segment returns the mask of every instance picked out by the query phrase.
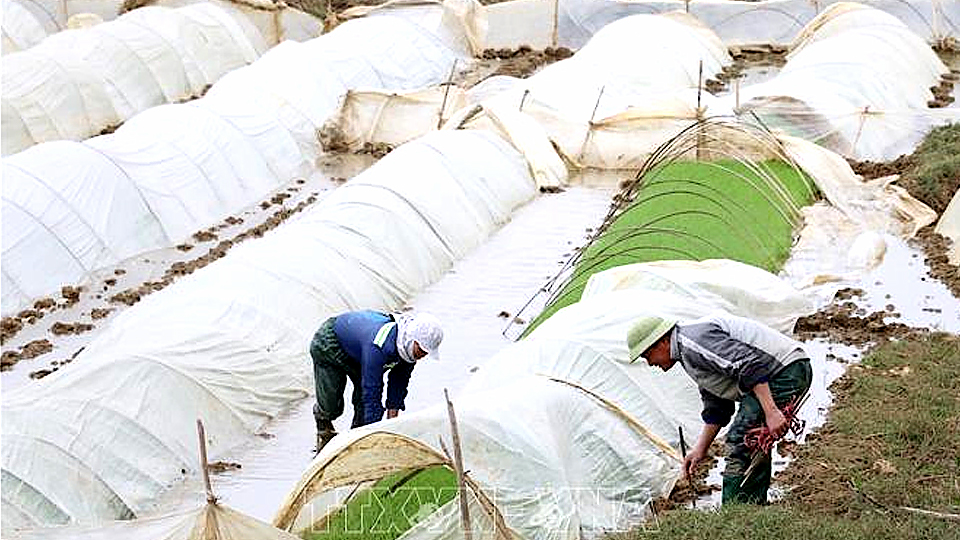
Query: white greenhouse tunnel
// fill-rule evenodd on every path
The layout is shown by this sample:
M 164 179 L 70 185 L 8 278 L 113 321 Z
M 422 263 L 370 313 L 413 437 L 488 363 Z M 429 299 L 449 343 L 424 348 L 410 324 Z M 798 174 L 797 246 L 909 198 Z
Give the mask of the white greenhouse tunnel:
M 0 0 L 0 10 L 2 10 L 2 21 L 0 21 L 0 36 L 2 36 L 2 54 L 5 55 L 32 47 L 40 42 L 57 28 L 52 20 L 43 16 L 39 16 L 29 9 L 29 4 L 23 4 L 15 0 Z
M 649 501 L 668 494 L 679 475 L 677 424 L 696 434 L 700 425 L 698 391 L 681 369 L 664 374 L 642 363 L 630 364 L 625 337 L 631 324 L 644 315 L 657 314 L 688 320 L 721 310 L 758 320 L 789 333 L 797 317 L 814 311 L 814 304 L 780 278 L 759 269 L 731 261 L 645 263 L 618 268 L 620 287 L 594 287 L 582 301 L 558 312 L 523 340 L 507 347 L 484 364 L 454 399 L 466 470 L 477 492 L 493 503 L 507 529 L 521 539 L 573 539 L 613 530 L 624 530 L 646 516 Z M 436 439 L 448 433 L 446 404 L 441 404 L 338 436 L 323 449 L 279 510 L 274 524 L 297 535 L 331 510 L 330 491 L 396 471 L 433 464 L 420 455 L 392 451 L 389 461 L 382 458 L 383 447 L 408 446 L 411 439 L 434 454 L 434 463 L 448 463 Z M 403 538 L 445 538 L 456 534 L 459 525 L 457 513 L 441 511 L 416 525 Z M 509 537 L 488 524 L 480 538 Z M 381 439 L 377 444 L 364 440 L 372 434 Z M 625 272 L 630 274 L 629 285 L 622 285 Z M 495 522 L 476 511 L 482 522 Z M 594 278 L 610 283 L 602 272 Z
M 41 142 L 66 139 L 82 140 L 115 126 L 149 107 L 197 96 L 226 73 L 256 60 L 266 47 L 260 34 L 244 17 L 211 4 L 196 4 L 177 9 L 148 7 L 135 10 L 111 22 L 52 35 L 33 48 L 4 56 L 2 68 L 2 155 L 7 156 Z
M 858 4 L 836 4 L 825 11 L 799 34 L 791 48 L 786 65 L 773 80 L 742 88 L 740 92 L 740 113 L 756 113 L 770 128 L 811 140 L 852 159 L 885 162 L 912 151 L 935 125 L 960 121 L 960 113 L 955 109 L 929 109 L 928 104 L 934 97 L 930 88 L 939 84 L 941 75 L 950 71 L 928 45 L 893 15 Z
M 252 436 L 265 422 L 295 400 L 305 398 L 311 390 L 311 373 L 303 352 L 318 321 L 344 310 L 363 307 L 396 310 L 407 297 L 439 278 L 452 263 L 477 246 L 520 205 L 534 197 L 535 185 L 524 157 L 493 133 L 465 132 L 439 133 L 403 146 L 291 222 L 262 238 L 235 247 L 225 258 L 147 298 L 123 314 L 79 355 L 75 364 L 33 385 L 5 393 L 3 398 L 2 455 L 4 480 L 2 490 L 4 528 L 96 521 L 138 516 L 165 487 L 185 476 L 180 470 L 195 470 L 195 418 L 205 421 L 211 459 Z
M 525 43 L 537 48 L 560 46 L 576 49 L 585 44 L 591 36 L 613 21 L 636 14 L 652 14 L 687 10 L 715 32 L 729 45 L 768 43 L 788 45 L 803 27 L 831 5 L 844 2 L 837 0 L 763 0 L 757 2 L 734 0 L 692 0 L 688 3 L 680 0 L 513 0 L 488 6 L 486 10 L 489 30 L 485 38 L 485 46 L 492 48 L 515 47 Z M 863 0 L 861 3 L 893 15 L 906 24 L 912 31 L 931 43 L 947 38 L 960 39 L 960 4 L 954 0 Z
M 468 56 L 452 26 L 441 24 L 444 10 L 429 8 L 385 12 L 346 22 L 332 32 L 305 43 L 286 42 L 268 52 L 261 59 L 222 78 L 201 100 L 151 109 L 130 119 L 115 133 L 80 142 L 62 141 L 42 144 L 4 159 L 2 309 L 4 316 L 68 284 L 82 282 L 91 272 L 149 250 L 176 245 L 190 234 L 254 202 L 297 177 L 309 174 L 320 151 L 316 134 L 350 88 L 362 87 L 397 89 L 432 85 L 445 79 L 454 61 Z M 38 267 L 50 269 L 42 274 L 33 270 Z
M 637 15 L 617 20 L 596 33 L 585 46 L 570 58 L 550 65 L 525 80 L 517 80 L 509 89 L 479 103 L 494 117 L 521 108 L 524 114 L 534 119 L 560 149 L 566 161 L 580 167 L 615 168 L 629 169 L 639 166 L 648 153 L 690 123 L 673 121 L 669 106 L 681 96 L 691 94 L 695 97 L 701 69 L 704 80 L 714 76 L 732 61 L 722 41 L 711 31 L 694 18 L 681 13 L 662 15 Z M 604 137 L 604 128 L 609 119 L 635 106 L 651 110 L 647 124 L 619 130 L 616 137 Z M 481 96 L 487 91 L 479 86 L 472 94 Z M 471 126 L 490 125 L 486 121 L 466 123 Z M 625 135 L 629 138 L 628 144 L 621 144 Z M 489 84 L 505 84 L 502 79 Z M 456 116 L 449 124 L 457 124 Z
M 0 0 L 3 11 L 2 29 L 3 35 L 3 54 L 24 50 L 37 44 L 45 37 L 67 29 L 84 27 L 116 19 L 125 5 L 122 0 Z M 285 40 L 304 41 L 319 36 L 323 30 L 323 23 L 316 17 L 282 3 L 269 0 L 158 0 L 145 3 L 149 6 L 173 8 L 199 3 L 209 3 L 240 14 L 256 27 L 268 45 L 275 45 Z
M 512 137 L 513 131 L 532 130 L 545 133 L 559 149 L 565 161 L 577 168 L 637 169 L 655 148 L 695 121 L 698 79 L 713 77 L 732 61 L 720 38 L 694 18 L 679 12 L 662 15 L 637 15 L 620 19 L 602 29 L 580 50 L 571 57 L 549 65 L 526 79 L 503 76 L 491 77 L 456 97 L 456 102 L 465 104 L 444 123 L 444 130 L 465 127 L 499 130 Z M 454 98 L 441 102 L 436 96 L 445 97 L 445 92 L 398 95 L 366 90 L 352 93 L 337 117 L 339 128 L 354 145 L 361 146 L 365 142 L 404 142 L 434 128 L 440 103 L 453 104 Z M 716 103 L 707 93 L 704 102 Z
M 860 160 L 887 161 L 911 152 L 934 126 L 960 121 L 960 108 L 930 108 L 931 90 L 949 70 L 925 41 L 892 15 L 858 3 L 833 4 L 795 34 L 786 66 L 771 80 L 718 95 L 697 91 L 699 62 L 703 62 L 703 79 L 713 78 L 730 60 L 725 46 L 713 32 L 691 16 L 677 12 L 661 15 L 635 15 L 621 18 L 601 30 L 574 57 L 550 65 L 525 80 L 504 76 L 492 77 L 465 92 L 466 105 L 448 119 L 445 128 L 469 127 L 510 131 L 512 120 L 519 116 L 530 117 L 560 150 L 566 162 L 580 168 L 637 169 L 660 144 L 706 117 L 737 114 L 750 123 L 755 115 L 776 132 L 811 140 L 845 156 Z M 410 140 L 433 126 L 415 119 L 436 117 L 436 100 L 411 103 L 414 98 L 368 91 L 355 94 L 339 114 L 340 126 L 356 144 Z M 657 53 L 637 56 L 636 50 L 651 50 Z

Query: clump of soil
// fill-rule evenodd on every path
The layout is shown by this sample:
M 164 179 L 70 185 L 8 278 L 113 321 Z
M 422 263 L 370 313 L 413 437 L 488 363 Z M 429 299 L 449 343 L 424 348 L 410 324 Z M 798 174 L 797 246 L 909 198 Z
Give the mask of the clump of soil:
M 4 343 L 9 339 L 14 336 L 23 328 L 23 324 L 18 317 L 3 317 L 0 323 L 0 344 Z
M 485 49 L 481 55 L 481 59 L 491 61 L 498 61 L 496 70 L 488 76 L 502 75 L 525 78 L 531 75 L 543 66 L 571 57 L 573 53 L 570 49 L 563 47 L 554 48 L 548 47 L 542 50 L 535 50 L 527 45 L 522 45 L 514 49 Z
M 718 486 L 706 485 L 706 479 L 710 472 L 717 464 L 717 457 L 724 454 L 723 445 L 719 440 L 712 442 L 709 454 L 697 467 L 689 481 L 685 478 L 680 479 L 674 486 L 668 498 L 655 499 L 652 504 L 655 514 L 683 507 L 687 503 L 719 490 Z
M 919 232 L 913 242 L 923 249 L 926 263 L 930 269 L 929 275 L 943 283 L 955 297 L 960 298 L 960 270 L 949 262 L 948 251 L 953 244 L 952 240 L 933 231 L 931 227 L 927 227 Z
M 61 289 L 61 294 L 65 301 L 65 305 L 69 307 L 79 302 L 81 292 L 84 290 L 84 287 L 63 286 Z
M 99 320 L 107 317 L 111 313 L 116 310 L 113 308 L 94 308 L 91 312 L 90 316 L 94 320 Z
M 64 323 L 58 321 L 51 326 L 50 331 L 55 335 L 77 335 L 91 330 L 95 327 L 91 324 L 85 323 Z
M 213 232 L 209 230 L 200 231 L 193 234 L 192 237 L 195 241 L 200 242 L 204 242 L 213 241 L 217 239 L 217 235 Z
M 350 146 L 349 139 L 339 126 L 338 118 L 335 116 L 327 120 L 317 133 L 318 139 L 322 149 L 325 153 L 346 153 L 350 152 Z
M 6 371 L 21 360 L 32 359 L 47 353 L 53 350 L 53 346 L 51 342 L 45 339 L 28 342 L 17 351 L 4 351 L 0 357 L 0 371 Z
M 935 98 L 927 103 L 930 108 L 943 108 L 948 106 L 954 101 L 953 92 L 955 83 L 960 79 L 960 70 L 955 69 L 941 76 L 941 79 L 937 85 L 931 87 L 931 91 Z
M 914 165 L 914 160 L 912 156 L 903 155 L 890 162 L 880 163 L 881 162 L 862 161 L 862 162 L 850 159 L 847 160 L 854 172 L 864 178 L 869 180 L 894 175 L 900 175 Z
M 885 322 L 886 318 L 900 316 L 890 309 L 866 314 L 864 310 L 848 299 L 862 295 L 864 291 L 857 289 L 843 289 L 835 295 L 834 302 L 813 315 L 800 318 L 795 327 L 795 333 L 805 340 L 822 338 L 832 342 L 860 346 L 887 341 L 928 331 L 926 329 L 916 328 L 897 322 Z
M 238 470 L 242 468 L 241 464 L 233 462 L 217 461 L 213 461 L 215 462 L 208 463 L 207 467 L 210 472 L 217 473 L 222 473 L 227 472 L 233 470 Z
M 395 148 L 387 143 L 378 143 L 366 142 L 361 149 L 356 152 L 358 154 L 367 154 L 372 156 L 377 159 L 383 158 Z

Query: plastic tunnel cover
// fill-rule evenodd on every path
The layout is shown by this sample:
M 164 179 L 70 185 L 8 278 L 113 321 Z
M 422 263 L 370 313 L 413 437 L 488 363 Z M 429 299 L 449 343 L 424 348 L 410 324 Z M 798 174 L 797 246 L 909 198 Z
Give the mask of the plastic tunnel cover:
M 530 336 L 498 353 L 474 375 L 462 392 L 453 399 L 462 443 L 465 469 L 484 495 L 488 496 L 503 517 L 504 525 L 522 538 L 568 539 L 634 524 L 643 517 L 650 498 L 666 495 L 679 475 L 676 426 L 679 421 L 691 433 L 700 428 L 699 401 L 694 383 L 679 370 L 659 374 L 643 363 L 629 364 L 625 335 L 635 319 L 648 314 L 666 314 L 686 320 L 728 309 L 734 314 L 754 318 L 788 332 L 798 316 L 813 312 L 813 304 L 781 279 L 764 271 L 729 261 L 705 261 L 637 265 L 616 270 L 619 276 L 612 280 L 604 273 L 596 276 L 595 294 L 557 313 Z M 277 515 L 275 523 L 297 533 L 309 527 L 324 493 L 335 487 L 382 476 L 384 467 L 396 466 L 373 441 L 364 446 L 357 443 L 387 431 L 414 439 L 432 450 L 424 456 L 410 459 L 411 466 L 440 458 L 437 435 L 449 432 L 446 405 L 440 405 L 365 428 L 354 429 L 333 439 L 312 464 Z M 415 531 L 415 538 L 444 538 L 457 532 L 458 521 L 440 517 Z M 677 264 L 684 271 L 670 274 L 664 264 Z
M 266 47 L 255 29 L 241 30 L 251 24 L 242 16 L 211 4 L 197 4 L 174 9 L 149 6 L 130 12 L 113 21 L 83 29 L 69 30 L 52 35 L 33 48 L 5 56 L 2 71 L 4 117 L 2 155 L 9 155 L 41 142 L 60 139 L 82 140 L 120 123 L 145 108 L 198 95 L 225 73 L 255 60 Z M 22 122 L 8 122 L 8 118 L 20 118 Z
M 400 147 L 340 189 L 264 237 L 238 245 L 223 258 L 150 296 L 121 314 L 66 367 L 32 385 L 3 393 L 2 468 L 39 490 L 37 496 L 53 502 L 84 500 L 84 507 L 63 509 L 73 522 L 122 518 L 110 501 L 118 499 L 135 515 L 141 515 L 165 486 L 181 479 L 181 471 L 195 461 L 195 419 L 204 419 L 211 459 L 247 440 L 270 418 L 311 392 L 305 347 L 320 321 L 343 310 L 363 308 L 397 309 L 407 297 L 439 278 L 455 259 L 475 248 L 520 205 L 534 197 L 535 186 L 522 155 L 494 134 L 462 131 L 438 133 Z M 60 520 L 61 514 L 21 499 L 25 492 L 3 493 L 3 508 L 33 509 L 29 520 L 43 525 Z M 76 474 L 61 473 L 54 479 L 43 462 L 70 455 Z M 99 496 L 68 480 L 84 471 L 101 482 Z M 63 417 L 68 425 L 35 419 Z
M 911 152 L 933 126 L 952 121 L 960 121 L 960 112 L 949 109 L 930 109 L 927 102 L 934 98 L 930 88 L 939 84 L 940 76 L 949 71 L 927 44 L 894 16 L 879 10 L 853 3 L 841 3 L 833 5 L 808 24 L 795 40 L 786 64 L 773 80 L 743 88 L 740 93 L 741 111 L 758 115 L 773 129 L 816 142 L 853 159 L 883 162 Z
M 371 18 L 348 21 L 330 33 L 305 43 L 284 42 L 255 63 L 230 73 L 214 85 L 205 97 L 185 104 L 164 105 L 131 118 L 113 134 L 96 137 L 74 147 L 62 146 L 69 143 L 45 143 L 4 160 L 4 176 L 35 178 L 30 182 L 4 182 L 4 205 L 25 199 L 48 208 L 29 220 L 14 212 L 4 214 L 4 235 L 9 235 L 14 218 L 24 227 L 21 236 L 44 238 L 44 244 L 4 240 L 3 314 L 14 312 L 36 299 L 82 281 L 93 271 L 145 251 L 174 245 L 193 232 L 245 207 L 295 177 L 309 174 L 318 155 L 317 132 L 348 89 L 356 87 L 399 89 L 438 83 L 447 77 L 451 65 L 463 55 L 441 20 L 442 10 L 435 5 L 408 13 L 385 12 Z M 49 227 L 51 210 L 64 207 L 83 217 L 90 227 Z M 3 128 L 15 125 L 17 111 L 9 105 L 5 88 L 3 106 Z M 117 87 L 115 96 L 134 109 L 140 105 Z M 37 264 L 58 270 L 43 276 L 29 270 Z M 87 217 L 84 207 L 97 208 L 101 213 Z M 150 32 L 138 38 L 149 43 L 157 36 Z M 162 101 L 161 90 L 154 81 L 152 93 Z M 103 38 L 98 43 L 113 46 L 122 42 Z M 47 185 L 49 193 L 43 194 L 33 184 Z M 319 66 L 309 71 L 297 68 L 303 65 Z M 8 172 L 15 163 L 23 173 Z M 213 6 L 190 6 L 208 12 Z M 121 193 L 129 205 L 119 205 Z M 87 246 L 96 244 L 99 255 Z

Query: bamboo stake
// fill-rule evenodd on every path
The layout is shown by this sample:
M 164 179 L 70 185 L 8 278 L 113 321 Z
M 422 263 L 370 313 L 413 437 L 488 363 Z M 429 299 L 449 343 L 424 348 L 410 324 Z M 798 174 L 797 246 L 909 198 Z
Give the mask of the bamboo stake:
M 696 508 L 696 500 L 697 494 L 693 482 L 692 477 L 686 469 L 684 472 L 688 485 L 693 493 L 692 505 L 695 510 Z M 678 426 L 680 447 L 681 447 L 681 454 L 685 461 L 687 453 L 687 447 L 683 432 L 682 426 Z M 684 466 L 682 462 L 680 466 Z
M 443 121 L 443 115 L 448 96 L 449 91 L 456 68 L 457 64 L 457 59 L 455 59 L 451 68 L 451 70 L 447 80 L 445 84 L 445 89 L 441 107 L 439 111 L 437 128 L 438 130 L 442 127 Z
M 697 117 L 697 123 L 702 125 L 703 117 L 701 106 L 701 102 L 703 86 L 703 62 L 701 59 L 699 63 L 698 74 L 697 101 L 697 109 L 696 113 Z M 697 161 L 701 161 L 701 156 L 703 141 L 703 128 L 698 126 L 698 130 L 696 146 L 696 157 Z
M 445 387 L 444 392 L 447 405 L 453 443 L 454 457 L 454 465 L 458 480 L 458 488 L 461 523 L 465 540 L 472 540 L 472 530 L 468 506 L 462 458 L 462 449 L 458 429 L 454 408 L 449 396 L 448 390 Z
M 934 511 L 904 506 L 900 506 L 899 509 L 913 513 L 953 521 L 960 522 L 960 514 L 943 513 Z
M 209 473 L 209 469 L 204 428 L 201 420 L 197 418 L 197 428 L 199 440 L 200 463 L 206 494 L 206 501 L 211 504 L 216 504 L 217 498 L 214 494 L 212 488 Z

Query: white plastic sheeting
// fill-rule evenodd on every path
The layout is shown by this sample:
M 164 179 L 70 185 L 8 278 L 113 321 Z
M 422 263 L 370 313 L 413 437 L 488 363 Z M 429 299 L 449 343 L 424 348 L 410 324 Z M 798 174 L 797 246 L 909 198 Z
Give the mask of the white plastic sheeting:
M 699 397 L 694 383 L 678 368 L 665 374 L 642 363 L 630 364 L 625 336 L 631 324 L 646 314 L 666 314 L 687 320 L 726 308 L 789 332 L 798 316 L 812 312 L 813 305 L 779 278 L 756 268 L 729 261 L 681 262 L 640 264 L 616 269 L 618 286 L 611 287 L 606 273 L 594 276 L 590 294 L 579 303 L 561 310 L 525 339 L 509 347 L 488 361 L 454 400 L 466 471 L 477 491 L 495 506 L 494 518 L 501 517 L 506 527 L 521 538 L 575 539 L 637 524 L 651 498 L 668 494 L 679 475 L 678 424 L 695 434 L 701 425 Z M 390 459 L 383 459 L 382 449 L 391 445 L 387 433 L 411 438 L 441 457 L 437 436 L 447 432 L 447 408 L 441 405 L 338 436 L 325 447 L 277 514 L 276 525 L 298 533 L 322 516 L 315 501 L 330 490 L 430 462 L 420 454 L 390 452 Z M 437 519 L 419 523 L 404 538 L 446 538 L 457 533 L 457 521 Z M 369 436 L 381 437 L 384 443 L 364 443 Z
M 515 47 L 525 43 L 540 48 L 551 46 L 581 47 L 599 30 L 613 21 L 636 14 L 654 14 L 686 9 L 715 32 L 728 44 L 778 43 L 789 44 L 802 27 L 838 0 L 765 0 L 756 2 L 728 0 L 691 0 L 688 4 L 680 0 L 515 0 L 489 6 L 485 9 L 489 28 L 485 38 L 485 46 L 490 48 Z M 862 3 L 893 15 L 903 22 L 915 33 L 931 43 L 947 38 L 960 39 L 960 5 L 954 0 L 864 0 Z
M 323 23 L 318 18 L 280 2 L 267 0 L 159 0 L 145 3 L 149 5 L 174 8 L 197 3 L 210 3 L 242 13 L 260 32 L 267 43 L 272 46 L 286 39 L 304 41 L 318 36 L 323 31 Z M 123 0 L 4 0 L 4 3 L 16 4 L 21 10 L 27 10 L 45 30 L 44 36 L 69 28 L 74 28 L 69 21 L 90 18 L 103 21 L 110 21 L 116 19 L 124 4 Z M 6 32 L 8 22 L 5 17 L 3 25 Z
M 65 285 L 80 282 L 91 272 L 149 250 L 175 245 L 188 235 L 252 203 L 297 176 L 309 173 L 319 152 L 317 131 L 336 109 L 347 90 L 358 87 L 398 89 L 436 84 L 447 77 L 453 62 L 466 54 L 453 30 L 439 23 L 444 9 L 434 8 L 387 12 L 346 22 L 330 33 L 305 43 L 285 42 L 254 63 L 225 76 L 201 100 L 151 109 L 129 120 L 116 133 L 82 142 L 45 143 L 3 160 L 3 227 L 2 310 L 5 315 Z
M 952 240 L 952 244 L 948 252 L 949 262 L 954 265 L 960 265 L 960 190 L 957 190 L 952 198 L 937 224 L 935 231 L 940 234 Z
M 29 48 L 41 42 L 50 32 L 44 25 L 42 20 L 26 7 L 15 0 L 1 0 L 0 5 L 2 12 L 2 19 L 0 23 L 2 34 L 2 51 L 4 55 Z
M 691 17 L 679 12 L 659 16 L 639 15 L 618 20 L 597 33 L 588 44 L 570 58 L 550 65 L 524 81 L 501 76 L 484 82 L 468 92 L 468 100 L 475 102 L 452 115 L 445 128 L 469 127 L 495 130 L 506 135 L 529 129 L 542 130 L 559 149 L 565 161 L 579 167 L 616 168 L 637 168 L 655 148 L 695 121 L 698 116 L 696 88 L 700 78 L 712 77 L 731 61 L 724 45 L 715 34 Z M 437 119 L 444 90 L 432 92 L 439 99 L 415 101 L 406 97 L 363 95 L 346 104 L 340 115 L 339 124 L 347 139 L 358 146 L 365 142 L 393 142 L 414 137 L 419 130 L 432 129 L 429 119 Z M 450 104 L 461 101 L 458 92 L 449 92 Z M 703 105 L 716 100 L 706 93 Z
M 524 157 L 496 135 L 474 131 L 439 134 L 405 145 L 313 207 L 263 238 L 236 246 L 225 258 L 153 295 L 123 313 L 68 366 L 36 383 L 4 394 L 1 438 L 3 526 L 7 528 L 140 516 L 154 498 L 196 460 L 194 420 L 201 417 L 206 426 L 211 459 L 252 436 L 256 430 L 294 400 L 308 396 L 312 384 L 306 345 L 322 319 L 344 310 L 362 308 L 397 309 L 409 295 L 440 277 L 453 262 L 476 246 L 519 205 L 533 197 L 535 189 Z
M 960 120 L 960 113 L 952 109 L 929 109 L 927 103 L 934 98 L 929 87 L 939 84 L 941 75 L 949 71 L 930 47 L 894 16 L 859 4 L 841 3 L 834 5 L 811 22 L 798 37 L 793 45 L 786 64 L 773 80 L 740 89 L 741 111 L 757 113 L 769 127 L 817 142 L 844 155 L 858 160 L 887 161 L 911 152 L 935 124 Z
M 618 20 L 602 29 L 574 56 L 546 67 L 535 75 L 481 104 L 493 111 L 519 109 L 536 120 L 560 149 L 566 159 L 576 165 L 612 168 L 635 166 L 634 160 L 647 148 L 651 151 L 686 125 L 669 124 L 665 130 L 660 124 L 648 132 L 634 133 L 632 152 L 608 148 L 608 140 L 602 136 L 609 119 L 636 105 L 668 119 L 671 113 L 656 105 L 677 100 L 676 95 L 688 93 L 698 85 L 701 63 L 703 78 L 712 77 L 731 61 L 724 45 L 712 32 L 693 18 L 680 12 L 659 16 L 639 15 Z M 645 146 L 641 137 L 648 134 Z
M 177 9 L 146 7 L 131 12 L 112 22 L 54 34 L 33 48 L 6 56 L 2 68 L 2 153 L 7 156 L 40 142 L 63 139 L 82 140 L 119 123 L 149 107 L 198 95 L 227 72 L 254 61 L 265 48 L 262 38 L 254 27 L 241 16 L 210 4 L 196 4 Z
M 243 14 L 258 30 L 268 45 L 273 46 L 286 40 L 305 41 L 317 37 L 323 33 L 323 22 L 314 16 L 289 6 L 280 1 L 264 0 L 159 0 L 154 5 L 173 7 L 188 5 L 202 1 L 229 7 Z
M 18 540 L 131 540 L 135 539 L 144 540 L 298 540 L 298 538 L 220 504 L 206 504 L 198 508 L 157 517 L 112 523 L 105 526 L 83 527 L 63 527 L 39 529 L 11 536 Z

